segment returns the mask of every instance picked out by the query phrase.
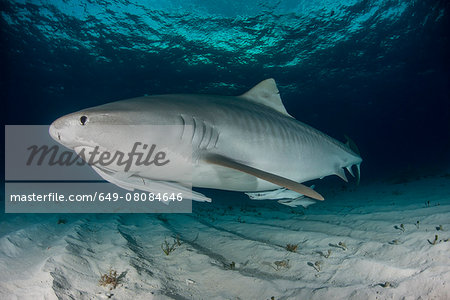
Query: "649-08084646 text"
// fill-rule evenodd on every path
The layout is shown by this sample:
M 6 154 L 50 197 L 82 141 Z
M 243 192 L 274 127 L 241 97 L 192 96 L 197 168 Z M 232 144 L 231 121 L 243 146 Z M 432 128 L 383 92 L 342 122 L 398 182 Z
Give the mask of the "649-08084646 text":
M 67 195 L 55 192 L 51 192 L 46 194 L 30 193 L 32 194 L 11 194 L 9 198 L 9 202 L 115 202 L 120 200 L 139 202 L 180 202 L 184 200 L 183 193 L 159 193 L 137 192 L 128 192 L 123 195 L 118 193 L 102 192 L 97 192 L 90 194 L 71 194 Z

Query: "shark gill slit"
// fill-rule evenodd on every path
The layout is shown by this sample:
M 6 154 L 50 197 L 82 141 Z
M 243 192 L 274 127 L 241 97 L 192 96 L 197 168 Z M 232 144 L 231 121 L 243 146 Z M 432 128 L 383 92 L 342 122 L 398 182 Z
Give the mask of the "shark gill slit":
M 192 134 L 191 143 L 193 146 L 195 134 L 197 129 L 197 125 L 195 117 L 192 118 L 193 122 L 193 130 Z
M 206 141 L 205 149 L 209 149 L 210 148 L 210 144 L 213 136 L 213 128 L 211 126 L 207 126 L 207 131 L 208 137 Z
M 184 135 L 186 123 L 184 118 L 181 114 L 179 117 L 180 117 L 182 125 L 182 129 L 181 138 L 182 140 Z
M 201 122 L 202 126 L 202 133 L 199 145 L 199 149 L 200 148 L 202 149 L 207 147 L 204 145 L 205 139 L 207 132 L 207 127 L 204 121 Z
M 217 148 L 217 145 L 220 135 L 219 131 L 215 129 L 214 131 L 215 133 L 215 139 L 213 148 Z

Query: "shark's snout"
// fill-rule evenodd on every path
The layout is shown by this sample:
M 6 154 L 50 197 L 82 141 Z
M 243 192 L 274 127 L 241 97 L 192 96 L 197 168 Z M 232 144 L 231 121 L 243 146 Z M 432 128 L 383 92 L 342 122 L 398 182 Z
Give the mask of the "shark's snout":
M 61 139 L 61 135 L 58 128 L 56 121 L 52 123 L 49 128 L 49 133 L 51 137 L 55 140 L 59 142 Z
M 49 129 L 49 133 L 52 138 L 57 142 L 63 145 L 70 147 L 74 141 L 73 138 L 73 134 L 70 132 L 72 131 L 70 119 L 69 119 L 65 117 L 61 117 L 53 122 L 50 126 Z

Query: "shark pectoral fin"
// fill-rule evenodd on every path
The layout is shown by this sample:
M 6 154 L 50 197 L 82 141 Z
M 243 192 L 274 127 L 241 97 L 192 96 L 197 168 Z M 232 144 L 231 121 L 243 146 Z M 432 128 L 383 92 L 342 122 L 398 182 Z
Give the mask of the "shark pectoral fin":
M 91 166 L 103 179 L 120 187 L 129 191 L 134 191 L 134 187 L 127 184 L 123 181 L 116 178 L 112 172 L 110 173 L 108 173 L 108 171 L 101 169 L 98 167 L 94 165 L 91 165 Z
M 105 180 L 118 186 L 122 188 L 130 191 L 139 190 L 145 191 L 153 193 L 163 193 L 167 192 L 172 193 L 182 193 L 184 198 L 185 195 L 190 195 L 190 198 L 195 201 L 206 202 L 211 202 L 211 198 L 208 197 L 198 192 L 193 191 L 190 187 L 186 187 L 180 183 L 173 182 L 157 181 L 134 174 L 130 175 L 126 173 L 121 173 L 117 172 L 115 173 L 104 170 L 92 165 L 92 168 Z M 163 203 L 168 204 L 168 201 L 167 203 L 163 201 Z
M 254 176 L 272 183 L 281 186 L 317 200 L 324 200 L 323 196 L 318 193 L 312 189 L 302 184 L 280 176 L 257 169 L 240 163 L 226 157 L 219 155 L 208 155 L 204 160 L 209 163 L 237 170 Z

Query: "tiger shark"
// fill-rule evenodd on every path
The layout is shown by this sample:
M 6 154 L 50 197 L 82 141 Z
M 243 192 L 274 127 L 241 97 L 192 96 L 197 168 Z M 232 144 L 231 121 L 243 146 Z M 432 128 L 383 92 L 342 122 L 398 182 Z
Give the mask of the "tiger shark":
M 361 158 L 353 142 L 342 143 L 319 131 L 295 119 L 285 109 L 274 79 L 266 79 L 242 95 L 234 96 L 183 94 L 154 95 L 123 100 L 81 110 L 59 118 L 50 125 L 49 132 L 53 139 L 78 153 L 100 146 L 104 151 L 111 151 L 120 146 L 130 149 L 136 141 L 153 141 L 156 145 L 163 136 L 172 140 L 164 148 L 173 162 L 189 164 L 191 172 L 188 176 L 193 187 L 219 189 L 246 192 L 252 200 L 274 199 L 289 206 L 304 205 L 304 196 L 317 200 L 324 200 L 323 195 L 302 183 L 330 175 L 337 175 L 347 182 L 344 168 L 355 177 L 352 166 L 356 166 L 356 174 L 359 183 Z M 127 190 L 141 190 L 155 192 L 169 186 L 183 192 L 188 188 L 181 178 L 184 174 L 178 174 L 175 167 L 164 173 L 154 166 L 140 166 L 124 171 L 122 167 L 115 165 L 108 166 L 90 165 L 102 178 Z M 191 199 L 199 201 L 212 201 L 206 195 L 193 191 Z M 163 126 L 175 125 L 165 132 L 148 129 L 147 125 Z M 110 129 L 119 124 L 121 129 Z M 190 151 L 189 155 L 184 152 L 188 147 Z

